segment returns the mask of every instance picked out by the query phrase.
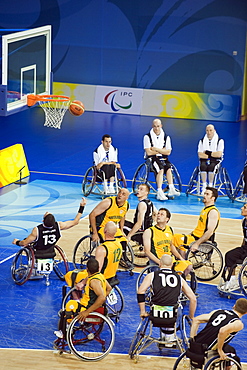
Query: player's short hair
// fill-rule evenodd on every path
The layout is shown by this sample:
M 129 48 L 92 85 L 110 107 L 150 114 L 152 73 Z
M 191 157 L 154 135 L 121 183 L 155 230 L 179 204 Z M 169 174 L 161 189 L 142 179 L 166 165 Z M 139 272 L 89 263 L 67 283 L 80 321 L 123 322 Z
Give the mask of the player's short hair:
M 104 139 L 107 138 L 113 138 L 108 134 L 104 134 L 102 137 L 102 141 L 106 140 Z
M 237 311 L 242 314 L 246 314 L 247 312 L 247 299 L 245 298 L 239 298 L 235 303 L 234 307 L 236 310 Z
M 218 196 L 218 190 L 215 188 L 207 186 L 206 189 L 206 190 L 210 190 L 212 192 L 212 196 L 215 198 L 215 202 L 217 200 Z
M 140 186 L 145 186 L 147 191 L 148 191 L 149 194 L 150 190 L 150 185 L 146 183 L 142 183 L 138 185 L 138 189 Z
M 46 227 L 51 227 L 55 226 L 55 221 L 56 223 L 54 215 L 49 213 L 50 214 L 48 214 L 44 217 L 43 222 Z
M 99 262 L 93 257 L 92 257 L 88 259 L 87 264 L 87 268 L 91 275 L 92 274 L 93 274 L 99 271 Z
M 166 212 L 166 215 L 169 220 L 170 220 L 171 216 L 171 214 L 169 210 L 165 208 L 159 208 L 159 212 L 160 211 L 162 210 Z

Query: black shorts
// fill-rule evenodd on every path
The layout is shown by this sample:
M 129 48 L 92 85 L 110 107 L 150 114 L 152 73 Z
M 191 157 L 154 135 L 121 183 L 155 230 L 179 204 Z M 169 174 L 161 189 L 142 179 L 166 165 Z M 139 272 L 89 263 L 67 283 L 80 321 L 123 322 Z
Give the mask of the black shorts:
M 212 159 L 208 160 L 209 159 L 200 159 L 200 171 L 203 172 L 214 172 L 215 170 L 216 165 L 220 163 L 220 160 L 214 159 L 216 160 Z
M 154 157 L 150 157 L 151 161 L 151 171 L 155 173 L 156 177 L 161 170 L 164 170 L 165 175 L 167 171 L 167 170 L 171 168 L 171 164 L 169 160 L 168 159 L 164 159 L 153 156 Z
M 230 267 L 238 263 L 242 263 L 247 256 L 247 247 L 238 247 L 228 251 L 225 255 L 225 265 L 228 267 Z
M 105 176 L 105 179 L 108 180 L 112 177 L 115 177 L 115 172 L 116 166 L 114 164 L 110 164 L 108 165 L 103 165 L 100 170 L 99 172 L 100 174 L 100 171 L 104 172 Z M 103 181 L 103 174 L 101 177 Z

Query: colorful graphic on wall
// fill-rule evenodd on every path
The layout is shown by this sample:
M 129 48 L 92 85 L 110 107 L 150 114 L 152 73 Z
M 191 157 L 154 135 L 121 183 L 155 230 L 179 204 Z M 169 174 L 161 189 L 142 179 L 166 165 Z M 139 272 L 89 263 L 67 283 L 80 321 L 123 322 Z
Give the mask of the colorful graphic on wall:
M 240 118 L 240 96 L 232 95 L 209 94 L 203 93 L 180 92 L 170 91 L 144 90 L 143 97 L 141 115 L 147 115 L 165 117 L 196 119 L 222 121 L 238 121 Z
M 21 170 L 21 177 L 24 178 L 30 175 L 24 151 L 22 144 L 15 144 L 15 145 L 8 147 L 4 149 L 0 150 L 0 187 L 3 187 L 16 181 L 20 180 L 20 172 Z

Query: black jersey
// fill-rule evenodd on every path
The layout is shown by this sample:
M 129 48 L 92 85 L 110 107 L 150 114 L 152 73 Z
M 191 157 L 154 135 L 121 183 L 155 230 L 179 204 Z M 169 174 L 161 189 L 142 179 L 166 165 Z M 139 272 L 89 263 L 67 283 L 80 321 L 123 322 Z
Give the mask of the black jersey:
M 154 207 L 152 202 L 148 199 L 144 199 L 139 202 L 143 202 L 145 203 L 147 207 L 142 224 L 140 230 L 142 230 L 143 231 L 152 226 L 153 222 L 153 211 Z M 139 203 L 137 207 L 135 212 L 134 219 L 133 223 L 135 224 L 137 222 L 138 216 L 138 207 L 140 203 Z
M 239 320 L 239 316 L 232 310 L 224 310 L 220 309 L 220 310 L 215 311 L 210 318 L 204 329 L 195 336 L 195 342 L 205 344 L 207 344 L 209 350 L 210 349 L 216 349 L 218 334 L 220 329 L 226 325 L 236 320 Z M 225 343 L 228 343 L 236 334 L 237 333 L 232 333 L 226 338 Z
M 34 248 L 38 250 L 46 250 L 55 245 L 61 236 L 60 228 L 57 222 L 54 223 L 56 224 L 52 227 L 46 227 L 42 224 L 38 225 L 37 228 L 37 238 L 34 244 Z
M 151 286 L 152 290 L 152 304 L 163 306 L 173 306 L 177 304 L 179 296 L 180 296 L 182 283 L 181 282 L 181 277 L 175 272 L 170 269 L 161 269 L 154 272 L 154 274 Z

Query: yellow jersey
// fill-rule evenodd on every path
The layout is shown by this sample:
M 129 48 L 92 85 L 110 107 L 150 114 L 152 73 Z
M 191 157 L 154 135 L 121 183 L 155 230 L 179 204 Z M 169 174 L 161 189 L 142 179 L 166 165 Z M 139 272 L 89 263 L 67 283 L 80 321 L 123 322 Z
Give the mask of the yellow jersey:
M 122 254 L 122 245 L 119 239 L 115 239 L 113 240 L 109 240 L 103 241 L 105 242 L 100 245 L 105 248 L 106 252 L 106 256 L 105 256 L 101 272 L 105 277 L 107 279 L 114 277 L 115 277 L 119 264 Z
M 129 208 L 129 204 L 127 200 L 125 202 L 122 206 L 118 206 L 117 201 L 117 196 L 107 198 L 111 200 L 111 203 L 108 209 L 107 209 L 101 214 L 97 216 L 96 217 L 96 225 L 98 230 L 106 225 L 107 222 L 112 221 L 118 225 L 121 220 L 126 214 Z
M 87 308 L 91 306 L 94 304 L 97 298 L 97 296 L 94 291 L 90 286 L 90 284 L 91 280 L 96 279 L 100 281 L 105 295 L 106 297 L 106 279 L 103 274 L 99 273 L 101 272 L 97 272 L 95 273 L 89 277 L 85 286 L 84 293 L 80 301 L 81 305 Z
M 208 224 L 208 215 L 211 210 L 214 209 L 218 212 L 218 221 L 213 234 L 209 240 L 214 240 L 214 234 L 219 224 L 220 216 L 220 214 L 218 210 L 215 206 L 216 205 L 212 205 L 203 208 L 200 214 L 197 226 L 191 234 L 191 235 L 197 237 L 195 238 L 199 238 L 206 232 Z
M 151 253 L 152 253 L 159 259 L 163 256 L 161 255 L 167 254 L 171 255 L 172 254 L 170 248 L 171 243 L 173 238 L 173 231 L 171 227 L 167 225 L 166 225 L 165 229 L 161 229 L 156 225 L 151 227 L 150 226 L 151 234 Z

